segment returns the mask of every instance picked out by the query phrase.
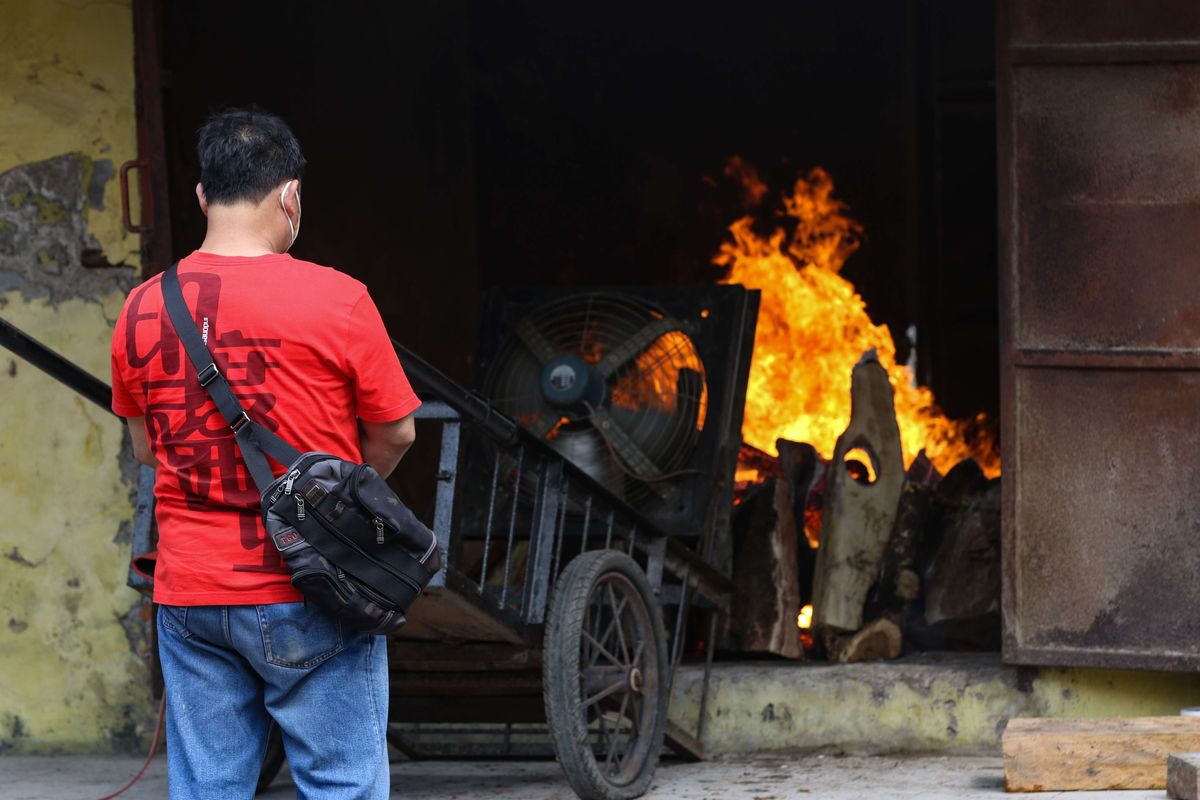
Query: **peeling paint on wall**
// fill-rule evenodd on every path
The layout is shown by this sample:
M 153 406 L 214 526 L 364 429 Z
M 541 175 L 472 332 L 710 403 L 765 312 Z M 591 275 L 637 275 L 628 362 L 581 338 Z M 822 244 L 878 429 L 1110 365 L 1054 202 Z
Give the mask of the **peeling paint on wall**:
M 0 752 L 98 752 L 140 749 L 154 725 L 148 668 L 149 605 L 125 585 L 136 470 L 122 423 L 26 363 L 0 351 L 0 603 Z M 132 24 L 129 2 L 79 3 L 62 0 L 0 0 L 0 209 L 0 315 L 106 381 L 112 323 L 137 275 L 138 239 L 121 230 L 116 166 L 136 156 Z
M 44 296 L 52 306 L 72 297 L 96 300 L 115 291 L 126 292 L 136 283 L 135 269 L 126 266 L 84 267 L 84 254 L 90 251 L 100 253 L 100 244 L 88 230 L 85 212 L 93 165 L 84 155 L 70 154 L 14 168 L 0 175 L 0 290 L 19 289 L 25 301 Z

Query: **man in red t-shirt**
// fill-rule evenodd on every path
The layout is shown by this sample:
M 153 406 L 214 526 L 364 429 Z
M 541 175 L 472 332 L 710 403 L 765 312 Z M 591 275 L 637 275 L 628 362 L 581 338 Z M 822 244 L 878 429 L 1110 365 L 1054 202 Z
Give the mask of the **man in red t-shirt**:
M 113 411 L 127 418 L 135 455 L 157 469 L 155 490 L 159 543 L 155 581 L 160 653 L 167 693 L 168 773 L 173 799 L 251 797 L 272 720 L 280 726 L 293 776 L 303 798 L 386 798 L 390 789 L 385 740 L 388 692 L 384 638 L 358 632 L 312 604 L 303 603 L 277 550 L 264 533 L 259 498 L 233 437 L 196 375 L 164 310 L 159 276 L 133 290 L 116 324 L 112 345 Z M 301 227 L 300 181 L 305 163 L 297 141 L 282 119 L 257 110 L 231 110 L 211 117 L 197 134 L 201 176 L 196 192 L 209 226 L 201 247 L 180 262 L 179 275 L 185 299 L 217 364 L 250 416 L 302 451 L 320 451 L 371 464 L 382 476 L 391 473 L 415 437 L 412 415 L 420 403 L 405 377 L 375 305 L 363 284 L 337 271 L 286 255 Z

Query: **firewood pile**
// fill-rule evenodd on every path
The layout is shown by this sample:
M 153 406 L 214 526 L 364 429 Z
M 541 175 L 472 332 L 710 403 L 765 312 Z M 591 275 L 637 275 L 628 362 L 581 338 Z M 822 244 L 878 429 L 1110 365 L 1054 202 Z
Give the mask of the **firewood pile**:
M 905 469 L 888 376 L 870 352 L 853 369 L 851 421 L 828 461 L 808 444 L 779 440 L 778 459 L 744 445 L 742 463 L 756 472 L 756 479 L 739 485 L 732 529 L 734 599 L 722 642 L 727 650 L 795 659 L 822 658 L 842 663 L 895 658 L 908 650 L 949 649 L 998 650 L 1000 645 L 1000 478 L 988 479 L 973 459 L 961 462 L 943 477 L 922 453 Z

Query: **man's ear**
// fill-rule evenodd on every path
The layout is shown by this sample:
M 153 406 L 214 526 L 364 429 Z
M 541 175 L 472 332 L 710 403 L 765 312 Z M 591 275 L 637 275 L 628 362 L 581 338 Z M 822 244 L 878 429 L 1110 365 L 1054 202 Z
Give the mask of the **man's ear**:
M 195 189 L 199 205 L 202 212 L 207 217 L 208 209 L 208 205 L 202 183 L 197 182 Z
M 293 219 L 297 218 L 300 212 L 300 202 L 299 198 L 300 186 L 300 182 L 297 178 L 286 183 L 286 189 L 284 189 L 282 199 L 287 212 Z

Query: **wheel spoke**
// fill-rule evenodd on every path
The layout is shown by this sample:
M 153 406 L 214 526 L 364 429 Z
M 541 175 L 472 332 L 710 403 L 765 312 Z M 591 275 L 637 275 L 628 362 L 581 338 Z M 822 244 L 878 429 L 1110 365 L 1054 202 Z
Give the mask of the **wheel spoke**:
M 617 752 L 617 742 L 619 738 L 620 732 L 619 728 L 620 724 L 619 718 L 616 722 L 616 729 L 613 737 L 609 742 L 608 750 L 606 755 L 605 762 L 606 772 L 611 775 L 616 773 L 613 767 L 613 761 Z
M 606 658 L 615 666 L 623 669 L 626 665 L 622 662 L 598 641 L 590 635 L 592 634 L 584 633 L 584 639 L 589 640 L 596 654 L 602 655 Z M 596 662 L 594 661 L 589 664 L 589 667 L 596 667 Z
M 614 621 L 620 647 L 623 655 L 626 660 L 625 665 L 630 667 L 629 654 L 629 650 L 624 633 L 623 612 L 628 601 L 625 597 L 618 607 L 615 593 L 610 584 L 609 589 L 610 603 L 614 609 Z
M 617 714 L 617 718 L 616 722 L 618 733 L 618 743 L 620 740 L 620 732 L 623 727 L 623 723 L 625 720 L 625 715 L 632 692 L 627 692 L 623 697 L 620 708 Z M 627 745 L 625 748 L 621 748 L 620 753 L 617 758 L 616 768 L 613 773 L 619 772 L 623 764 L 624 756 L 628 748 Z M 625 743 L 628 744 L 629 740 L 628 738 Z
M 603 635 L 598 637 L 592 637 L 592 642 L 594 647 L 602 648 L 605 654 L 616 666 L 627 667 L 627 663 L 622 661 L 615 656 L 605 645 L 613 631 L 613 622 L 610 622 L 607 626 Z M 584 634 L 590 637 L 591 634 Z
M 608 686 L 586 699 L 580 707 L 585 709 L 592 705 L 626 687 L 626 681 L 623 677 L 622 679 Z M 624 708 L 624 701 L 621 707 Z M 626 696 L 629 696 L 627 691 Z
M 642 713 L 641 709 L 643 700 L 639 697 L 633 699 L 630 705 L 630 711 L 631 721 L 636 731 L 640 732 L 641 727 Z

